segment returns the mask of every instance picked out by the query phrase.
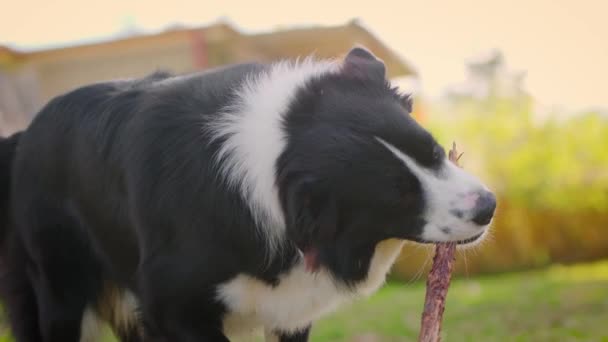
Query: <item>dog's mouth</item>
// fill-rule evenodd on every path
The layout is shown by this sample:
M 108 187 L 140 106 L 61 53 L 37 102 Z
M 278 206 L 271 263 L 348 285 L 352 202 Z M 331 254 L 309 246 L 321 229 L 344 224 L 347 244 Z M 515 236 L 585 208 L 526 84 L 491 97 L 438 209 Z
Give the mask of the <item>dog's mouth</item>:
M 415 238 L 409 239 L 412 241 L 423 244 L 432 244 L 448 242 L 456 242 L 457 245 L 466 245 L 475 242 L 479 239 L 484 235 L 483 231 L 482 233 L 466 239 L 454 241 L 435 241 L 427 240 L 419 238 Z

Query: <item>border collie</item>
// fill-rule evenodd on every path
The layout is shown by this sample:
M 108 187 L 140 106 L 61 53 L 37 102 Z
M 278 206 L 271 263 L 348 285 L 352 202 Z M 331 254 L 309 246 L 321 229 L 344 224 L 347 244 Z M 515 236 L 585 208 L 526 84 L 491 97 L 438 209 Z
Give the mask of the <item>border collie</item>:
M 481 182 L 447 160 L 443 147 L 410 116 L 411 98 L 398 92 L 386 79 L 384 63 L 367 50 L 356 46 L 342 60 L 305 60 L 264 64 L 239 64 L 184 76 L 157 73 L 140 79 L 107 82 L 81 87 L 51 100 L 20 135 L 1 141 L 3 172 L 7 173 L 2 196 L 10 220 L 2 223 L 2 292 L 17 341 L 73 342 L 94 339 L 96 322 L 107 321 L 122 341 L 228 341 L 229 337 L 261 329 L 269 341 L 307 341 L 313 321 L 354 298 L 371 294 L 382 285 L 405 240 L 424 242 L 457 241 L 465 245 L 482 239 L 494 214 L 495 197 Z

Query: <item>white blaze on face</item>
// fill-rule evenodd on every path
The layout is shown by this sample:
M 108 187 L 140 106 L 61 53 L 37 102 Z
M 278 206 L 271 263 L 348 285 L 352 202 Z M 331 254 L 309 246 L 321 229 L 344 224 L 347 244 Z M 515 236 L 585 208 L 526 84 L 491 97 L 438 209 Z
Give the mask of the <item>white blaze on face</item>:
M 377 138 L 383 145 L 405 164 L 408 169 L 417 177 L 421 184 L 425 201 L 425 210 L 422 216 L 426 223 L 419 238 L 428 241 L 436 242 L 461 241 L 475 237 L 485 232 L 486 225 L 479 225 L 472 222 L 475 207 L 479 194 L 488 190 L 480 181 L 445 158 L 439 170 L 433 170 L 423 167 L 410 157 L 391 144 L 381 139 Z

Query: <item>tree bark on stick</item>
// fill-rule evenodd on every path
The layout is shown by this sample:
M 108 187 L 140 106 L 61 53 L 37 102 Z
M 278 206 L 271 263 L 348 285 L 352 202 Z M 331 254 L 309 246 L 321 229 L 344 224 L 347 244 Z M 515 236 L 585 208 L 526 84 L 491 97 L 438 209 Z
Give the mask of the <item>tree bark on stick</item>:
M 448 243 L 437 243 L 435 249 L 435 255 L 433 260 L 433 264 L 427 278 L 425 302 L 421 322 L 421 328 L 418 340 L 420 342 L 440 342 L 440 336 L 442 319 L 445 307 L 445 303 L 454 265 L 455 258 L 456 242 L 450 242 Z M 462 154 L 458 154 L 455 142 L 452 147 L 448 155 L 450 161 L 459 166 L 458 161 Z

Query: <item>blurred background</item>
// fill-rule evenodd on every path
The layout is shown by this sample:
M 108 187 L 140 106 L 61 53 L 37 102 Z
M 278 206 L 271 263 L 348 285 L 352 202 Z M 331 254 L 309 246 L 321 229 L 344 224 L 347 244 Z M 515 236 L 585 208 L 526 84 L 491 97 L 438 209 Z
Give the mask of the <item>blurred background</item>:
M 459 251 L 455 276 L 448 296 L 443 331 L 445 341 L 608 341 L 608 116 L 608 25 L 606 21 L 607 1 L 514 0 L 508 1 L 386 1 L 358 2 L 309 0 L 304 2 L 227 0 L 212 2 L 177 0 L 171 2 L 115 0 L 94 2 L 75 0 L 39 1 L 3 1 L 0 5 L 0 134 L 7 135 L 26 126 L 46 100 L 80 85 L 104 80 L 145 75 L 159 69 L 182 73 L 245 61 L 267 61 L 297 56 L 341 57 L 355 44 L 363 44 L 386 62 L 391 79 L 404 90 L 415 94 L 414 117 L 431 130 L 446 148 L 455 140 L 463 154 L 462 164 L 490 184 L 500 199 L 490 239 L 475 248 Z M 318 323 L 313 330 L 312 341 L 416 341 L 424 297 L 424 283 L 434 250 L 415 244 L 406 245 L 386 287 L 370 298 L 344 308 Z M 0 323 L 0 341 L 12 341 L 6 327 Z

